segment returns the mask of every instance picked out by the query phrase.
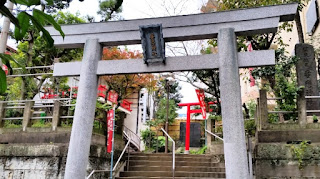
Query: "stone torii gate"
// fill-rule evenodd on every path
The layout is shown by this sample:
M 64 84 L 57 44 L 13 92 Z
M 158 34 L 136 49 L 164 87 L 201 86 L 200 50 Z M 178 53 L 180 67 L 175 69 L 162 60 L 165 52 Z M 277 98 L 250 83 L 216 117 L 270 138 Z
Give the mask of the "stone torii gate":
M 123 21 L 68 25 L 63 25 L 62 29 L 66 35 L 64 40 L 53 27 L 45 27 L 53 37 L 57 47 L 68 48 L 84 48 L 84 54 L 82 62 L 59 63 L 54 65 L 54 76 L 80 76 L 80 81 L 77 102 L 68 153 L 65 175 L 65 179 L 78 179 L 85 178 L 91 139 L 95 107 L 96 93 L 98 81 L 98 76 L 105 75 L 164 72 L 216 69 L 220 70 L 220 82 L 223 126 L 224 146 L 226 173 L 227 179 L 249 179 L 244 126 L 242 111 L 239 76 L 239 68 L 271 65 L 275 65 L 275 52 L 271 50 L 237 53 L 236 35 L 252 35 L 265 33 L 276 32 L 279 22 L 292 21 L 297 10 L 297 3 L 277 6 L 270 6 L 248 9 L 203 14 L 169 17 Z M 164 38 L 165 42 L 207 39 L 218 37 L 219 54 L 214 54 L 194 56 L 166 57 L 166 64 L 144 64 L 143 59 L 101 61 L 102 46 L 111 46 L 137 44 L 141 44 L 139 25 L 162 24 Z

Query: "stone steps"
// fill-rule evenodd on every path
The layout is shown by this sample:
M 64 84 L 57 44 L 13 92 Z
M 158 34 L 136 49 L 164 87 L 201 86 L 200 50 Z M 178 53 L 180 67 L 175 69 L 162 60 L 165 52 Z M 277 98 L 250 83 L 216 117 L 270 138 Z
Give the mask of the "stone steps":
M 122 172 L 120 173 L 120 177 L 138 177 L 136 176 L 145 177 L 155 177 L 159 176 L 166 177 L 172 177 L 172 172 L 162 171 L 142 171 L 144 172 L 138 171 L 131 171 L 127 172 Z M 198 177 L 196 178 L 205 177 L 209 177 L 220 178 L 225 177 L 225 173 L 223 172 L 187 172 L 183 171 L 183 172 L 176 171 L 174 175 L 176 176 L 174 177 Z
M 172 179 L 172 175 L 171 177 L 116 177 L 116 179 Z M 175 177 L 175 179 L 194 179 L 199 177 Z M 201 177 L 201 179 L 220 179 L 222 178 L 218 178 L 206 177 L 208 178 Z
M 225 169 L 221 167 L 204 167 L 186 166 L 176 166 L 175 169 L 175 171 L 179 171 L 194 172 L 198 172 L 196 171 L 203 172 L 225 172 Z M 168 171 L 166 172 L 170 171 L 171 172 L 172 170 L 172 166 L 163 166 L 160 168 L 157 166 L 148 166 L 150 167 L 142 166 L 130 166 L 129 169 L 129 171 Z
M 116 177 L 116 179 L 160 179 L 172 178 L 173 174 L 172 169 L 172 154 L 164 154 L 160 153 L 154 154 L 149 154 L 135 153 L 130 155 L 129 170 L 127 171 L 120 172 L 119 177 Z M 176 158 L 175 167 L 175 171 L 174 176 L 178 179 L 192 179 L 199 178 L 203 179 L 210 178 L 225 178 L 225 172 L 224 163 L 219 162 L 219 158 L 213 156 L 207 155 L 197 155 L 177 154 L 175 160 Z

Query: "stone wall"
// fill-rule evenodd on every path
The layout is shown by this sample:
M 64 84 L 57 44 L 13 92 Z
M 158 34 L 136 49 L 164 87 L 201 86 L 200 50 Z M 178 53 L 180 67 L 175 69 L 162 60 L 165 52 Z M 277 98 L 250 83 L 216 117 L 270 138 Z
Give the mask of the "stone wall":
M 257 179 L 293 179 L 320 178 L 320 144 L 302 145 L 298 144 L 290 145 L 282 143 L 276 144 L 257 144 L 255 152 L 255 174 Z M 296 150 L 299 153 L 295 153 Z
M 43 144 L 45 145 L 37 144 L 0 144 L 0 179 L 63 179 L 66 161 L 67 151 L 68 146 L 64 144 Z M 91 145 L 90 149 L 89 162 L 87 169 L 87 176 L 93 170 L 102 170 L 109 169 L 110 165 L 110 154 L 105 153 L 106 149 L 104 146 Z M 123 142 L 117 141 L 115 147 L 115 162 L 120 154 L 124 146 Z M 106 173 L 99 173 L 95 174 L 92 178 L 107 178 L 109 174 L 108 172 Z
M 257 141 L 260 143 L 278 143 L 283 142 L 302 141 L 310 141 L 313 143 L 320 143 L 320 130 L 294 130 L 288 131 L 290 130 L 282 131 L 270 131 L 264 130 L 266 131 L 258 131 L 257 134 Z
M 52 128 L 29 128 L 24 132 L 23 133 L 22 128 L 19 128 L 7 129 L 4 128 L 0 130 L 0 144 L 26 143 L 44 143 L 48 144 L 53 143 L 55 144 L 60 143 L 68 144 L 70 140 L 71 132 L 71 128 L 58 128 L 55 132 L 50 129 Z M 99 145 L 104 146 L 105 144 L 105 136 L 99 134 L 93 133 L 92 135 L 91 144 L 94 145 Z

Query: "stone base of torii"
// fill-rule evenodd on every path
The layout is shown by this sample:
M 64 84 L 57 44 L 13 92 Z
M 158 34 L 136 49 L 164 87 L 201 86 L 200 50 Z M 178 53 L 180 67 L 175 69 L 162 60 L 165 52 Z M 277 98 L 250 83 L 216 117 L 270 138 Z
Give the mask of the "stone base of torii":
M 78 95 L 67 160 L 65 175 L 65 179 L 80 179 L 85 178 L 92 132 L 98 81 L 98 75 L 109 75 L 143 73 L 150 73 L 218 69 L 220 73 L 221 108 L 222 112 L 226 177 L 228 179 L 249 179 L 248 162 L 246 154 L 246 144 L 241 102 L 239 68 L 273 65 L 275 64 L 275 52 L 272 50 L 237 53 L 236 35 L 254 35 L 273 32 L 277 31 L 279 22 L 292 21 L 297 11 L 297 4 L 288 4 L 278 6 L 269 6 L 257 8 L 194 15 L 158 18 L 124 21 L 69 25 L 61 26 L 65 34 L 64 40 L 52 27 L 45 27 L 52 36 L 57 47 L 70 48 L 84 47 L 84 54 L 82 62 L 58 63 L 54 65 L 54 76 L 80 76 Z M 145 65 L 143 59 L 101 61 L 102 46 L 111 46 L 137 44 L 141 43 L 139 25 L 162 24 L 163 30 L 163 35 L 165 42 L 208 39 L 218 37 L 218 45 L 219 51 L 218 55 L 213 54 L 207 55 L 176 57 L 166 57 L 166 64 Z

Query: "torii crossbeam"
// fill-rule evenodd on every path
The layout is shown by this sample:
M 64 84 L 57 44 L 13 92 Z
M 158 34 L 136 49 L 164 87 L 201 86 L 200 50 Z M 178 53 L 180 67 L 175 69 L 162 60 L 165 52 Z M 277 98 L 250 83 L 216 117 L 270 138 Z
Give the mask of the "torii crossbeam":
M 220 83 L 221 95 L 225 161 L 227 179 L 245 179 L 249 178 L 243 117 L 242 112 L 239 73 L 239 67 L 275 65 L 274 51 L 261 51 L 246 53 L 237 53 L 236 35 L 253 35 L 265 33 L 276 32 L 279 22 L 292 21 L 297 11 L 297 4 L 287 4 L 278 6 L 270 6 L 248 9 L 203 14 L 169 17 L 123 21 L 70 25 L 63 25 L 62 29 L 66 35 L 64 41 L 52 27 L 45 27 L 54 38 L 56 46 L 65 48 L 84 47 L 84 54 L 82 62 L 73 62 L 62 64 L 54 64 L 54 76 L 75 76 L 80 75 L 80 81 L 77 102 L 68 153 L 65 175 L 65 179 L 78 179 L 85 177 L 89 153 L 95 107 L 97 84 L 97 76 L 102 75 L 163 72 L 195 70 L 214 69 L 219 68 L 220 74 Z M 208 39 L 218 37 L 219 55 L 209 55 L 167 58 L 166 64 L 153 64 L 146 66 L 142 60 L 101 61 L 102 46 L 110 46 L 136 44 L 141 44 L 139 25 L 162 24 L 162 29 L 165 42 Z

